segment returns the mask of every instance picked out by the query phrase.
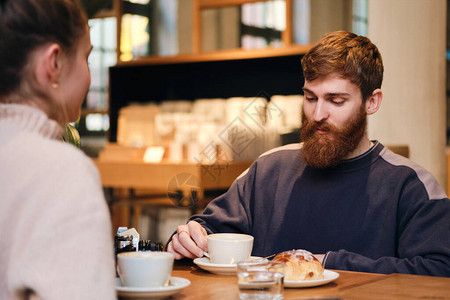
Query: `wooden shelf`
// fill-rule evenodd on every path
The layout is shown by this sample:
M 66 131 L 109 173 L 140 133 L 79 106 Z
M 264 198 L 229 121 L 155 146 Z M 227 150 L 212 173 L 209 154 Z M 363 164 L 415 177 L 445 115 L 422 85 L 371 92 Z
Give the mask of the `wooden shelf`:
M 130 62 L 109 68 L 110 82 L 110 119 L 109 142 L 117 142 L 117 123 L 120 109 L 132 103 L 157 103 L 167 100 L 187 100 L 192 101 L 196 99 L 227 99 L 233 97 L 264 97 L 269 98 L 274 95 L 293 95 L 302 94 L 301 88 L 304 80 L 300 63 L 301 59 L 308 47 L 295 47 L 279 49 L 266 49 L 262 50 L 210 53 L 162 58 L 160 57 Z
M 117 17 L 117 12 L 113 9 L 111 10 L 106 10 L 98 12 L 97 14 L 92 17 L 92 19 L 101 19 L 108 18 Z
M 136 58 L 130 61 L 121 61 L 120 57 L 121 29 L 121 18 L 123 13 L 122 0 L 113 0 L 113 9 L 102 11 L 96 14 L 93 18 L 104 18 L 115 17 L 117 20 L 117 66 L 126 65 L 173 64 L 191 62 L 219 61 L 271 57 L 287 55 L 305 54 L 311 48 L 311 44 L 299 45 L 292 44 L 292 0 L 286 0 L 286 28 L 282 34 L 282 39 L 285 46 L 278 48 L 269 48 L 255 50 L 233 49 L 210 52 L 201 52 L 201 10 L 211 8 L 215 8 L 240 5 L 251 3 L 268 1 L 270 0 L 194 0 L 193 5 L 193 54 L 186 54 L 171 56 L 152 56 Z
M 265 58 L 305 54 L 313 45 L 308 44 L 306 45 L 295 45 L 290 47 L 257 49 L 251 50 L 237 49 L 216 51 L 197 54 L 189 54 L 170 56 L 154 56 L 144 57 L 129 61 L 122 61 L 117 63 L 118 66 L 132 66 L 145 65 L 168 64 L 186 63 L 195 62 L 223 61 L 261 58 Z
M 216 8 L 231 6 L 236 6 L 251 3 L 268 1 L 266 0 L 199 0 L 193 0 L 193 31 L 192 40 L 193 42 L 192 47 L 193 53 L 202 53 L 202 10 Z M 282 33 L 282 41 L 285 48 L 292 47 L 293 43 L 292 20 L 292 7 L 293 5 L 292 0 L 285 0 L 286 26 Z

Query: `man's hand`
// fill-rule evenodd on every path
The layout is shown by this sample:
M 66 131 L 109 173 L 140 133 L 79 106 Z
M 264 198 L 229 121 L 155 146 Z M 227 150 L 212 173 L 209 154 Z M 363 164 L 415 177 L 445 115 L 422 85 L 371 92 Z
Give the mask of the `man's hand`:
M 167 245 L 167 251 L 173 253 L 176 260 L 186 257 L 193 259 L 198 257 L 202 257 L 204 252 L 208 250 L 207 247 L 207 232 L 198 222 L 194 221 L 190 221 L 185 225 L 179 225 L 177 228 L 177 234 L 173 235 L 171 242 Z

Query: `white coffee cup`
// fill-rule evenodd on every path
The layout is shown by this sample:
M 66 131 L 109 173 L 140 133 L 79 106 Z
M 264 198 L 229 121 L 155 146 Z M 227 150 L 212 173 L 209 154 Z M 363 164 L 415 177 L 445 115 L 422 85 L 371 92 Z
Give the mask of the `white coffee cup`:
M 212 263 L 219 264 L 235 264 L 239 261 L 248 259 L 250 257 L 252 250 L 254 238 L 252 236 L 244 234 L 228 233 L 219 233 L 217 234 L 211 234 L 207 236 L 207 241 L 208 251 L 209 257 Z
M 165 286 L 169 284 L 169 283 L 174 261 L 174 257 L 172 253 L 166 252 L 158 252 L 134 251 L 132 252 L 125 252 L 117 254 L 117 269 L 122 285 L 130 287 L 150 287 Z

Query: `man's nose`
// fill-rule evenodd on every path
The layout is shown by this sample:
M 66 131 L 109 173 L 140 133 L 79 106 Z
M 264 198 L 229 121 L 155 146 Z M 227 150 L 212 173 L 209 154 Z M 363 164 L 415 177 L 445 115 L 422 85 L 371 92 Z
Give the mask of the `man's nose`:
M 314 114 L 313 115 L 314 121 L 319 122 L 324 120 L 328 118 L 328 111 L 326 103 L 322 100 L 319 99 L 316 104 L 316 106 L 314 110 Z

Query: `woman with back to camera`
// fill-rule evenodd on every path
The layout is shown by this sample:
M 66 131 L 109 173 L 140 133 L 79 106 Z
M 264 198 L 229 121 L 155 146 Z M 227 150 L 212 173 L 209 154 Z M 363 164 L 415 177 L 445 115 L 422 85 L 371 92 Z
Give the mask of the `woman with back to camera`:
M 87 60 L 92 48 L 86 14 L 77 0 L 0 0 L 0 233 L 0 299 L 28 299 L 63 300 L 78 299 L 115 299 L 114 274 L 114 259 L 111 224 L 98 173 L 90 159 L 75 147 L 61 141 L 62 124 L 78 120 L 81 106 L 90 84 L 90 75 Z

